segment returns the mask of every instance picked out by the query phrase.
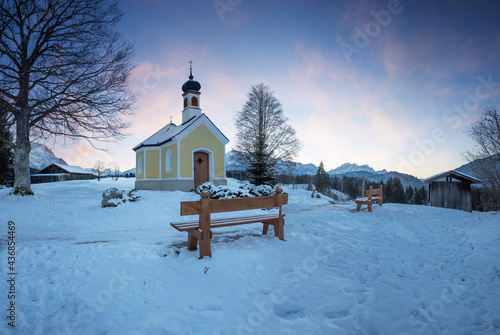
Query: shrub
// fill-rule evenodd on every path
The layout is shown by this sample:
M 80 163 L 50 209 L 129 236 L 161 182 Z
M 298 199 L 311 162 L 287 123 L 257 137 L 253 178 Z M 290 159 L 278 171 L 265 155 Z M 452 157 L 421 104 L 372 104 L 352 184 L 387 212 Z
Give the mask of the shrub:
M 271 186 L 267 185 L 262 185 L 256 186 L 247 181 L 240 182 L 239 188 L 233 188 L 224 185 L 220 186 L 216 186 L 208 182 L 198 186 L 194 191 L 199 194 L 205 189 L 210 193 L 210 199 L 224 199 L 243 198 L 253 196 L 257 197 L 262 196 L 267 196 L 276 194 Z

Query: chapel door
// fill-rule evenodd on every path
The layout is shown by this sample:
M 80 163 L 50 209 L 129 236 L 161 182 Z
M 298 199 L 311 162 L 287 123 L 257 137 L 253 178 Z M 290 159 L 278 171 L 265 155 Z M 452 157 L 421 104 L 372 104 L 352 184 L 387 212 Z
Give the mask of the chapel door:
M 209 181 L 209 154 L 202 152 L 195 152 L 193 157 L 194 167 L 194 186 L 195 188 L 200 185 L 204 183 Z

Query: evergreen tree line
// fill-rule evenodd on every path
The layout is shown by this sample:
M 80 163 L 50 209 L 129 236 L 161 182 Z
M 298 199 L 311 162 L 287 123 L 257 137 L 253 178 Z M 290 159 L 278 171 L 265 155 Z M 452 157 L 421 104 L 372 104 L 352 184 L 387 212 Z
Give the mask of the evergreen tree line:
M 364 196 L 365 192 L 369 187 L 378 188 L 382 185 L 383 189 L 383 199 L 384 203 L 395 203 L 425 205 L 428 203 L 428 195 L 427 188 L 423 186 L 419 188 L 411 186 L 403 187 L 401 180 L 397 177 L 389 177 L 385 183 L 381 180 L 379 183 L 366 180 L 367 178 L 342 176 L 342 177 L 329 175 L 318 168 L 318 172 L 315 176 L 311 175 L 305 175 L 292 176 L 285 174 L 278 175 L 278 183 L 285 184 L 304 184 L 308 185 L 308 190 L 316 190 L 323 194 L 327 189 L 337 190 L 347 195 L 352 199 Z M 227 171 L 227 177 L 242 180 L 250 180 L 248 173 L 244 171 Z
M 398 203 L 423 205 L 428 203 L 428 195 L 427 188 L 423 186 L 419 188 L 411 186 L 403 187 L 401 180 L 397 177 L 389 177 L 385 183 L 381 180 L 379 183 L 366 180 L 367 178 L 342 176 L 343 177 L 326 175 L 327 181 L 327 187 L 341 192 L 349 196 L 350 199 L 353 199 L 364 196 L 365 192 L 369 187 L 378 188 L 382 185 L 383 189 L 383 201 L 386 203 Z M 317 189 L 321 194 L 322 186 L 318 190 L 316 176 L 306 175 L 300 175 L 292 178 L 287 175 L 279 175 L 279 183 L 290 184 L 290 183 L 301 184 L 307 184 L 309 190 Z M 325 178 L 322 173 L 320 178 Z

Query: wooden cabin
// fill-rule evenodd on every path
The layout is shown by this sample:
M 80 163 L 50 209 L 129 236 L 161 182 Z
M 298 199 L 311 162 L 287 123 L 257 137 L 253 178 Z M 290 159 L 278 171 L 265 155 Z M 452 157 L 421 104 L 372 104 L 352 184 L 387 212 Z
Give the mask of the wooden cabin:
M 424 183 L 429 184 L 429 202 L 430 206 L 462 210 L 472 212 L 471 184 L 480 183 L 482 182 L 478 179 L 455 170 L 450 170 L 422 180 L 421 182 Z
M 80 167 L 61 164 L 53 163 L 43 169 L 36 174 L 31 175 L 31 184 L 54 182 L 74 180 L 88 180 L 94 178 L 94 174 Z

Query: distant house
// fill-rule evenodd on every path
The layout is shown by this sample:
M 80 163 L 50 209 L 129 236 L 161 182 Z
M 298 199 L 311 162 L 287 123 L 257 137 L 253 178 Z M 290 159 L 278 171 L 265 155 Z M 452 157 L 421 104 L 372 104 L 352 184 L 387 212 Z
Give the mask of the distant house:
M 462 210 L 472 212 L 472 208 L 471 185 L 477 183 L 482 183 L 479 179 L 454 170 L 450 170 L 422 180 L 422 183 L 426 183 L 429 184 L 429 201 L 431 206 L 438 207 Z
M 80 167 L 76 166 L 65 165 L 57 163 L 54 163 L 44 168 L 36 174 L 31 175 L 31 184 L 54 182 L 74 180 L 88 180 L 94 178 L 94 174 Z
M 136 177 L 135 188 L 143 190 L 177 190 L 188 191 L 206 182 L 210 182 L 216 185 L 227 185 L 225 166 L 225 146 L 229 141 L 224 135 L 200 109 L 200 94 L 201 84 L 193 79 L 191 68 L 189 79 L 182 87 L 183 99 L 182 124 L 178 125 L 170 122 L 151 136 L 133 148 L 136 155 Z

